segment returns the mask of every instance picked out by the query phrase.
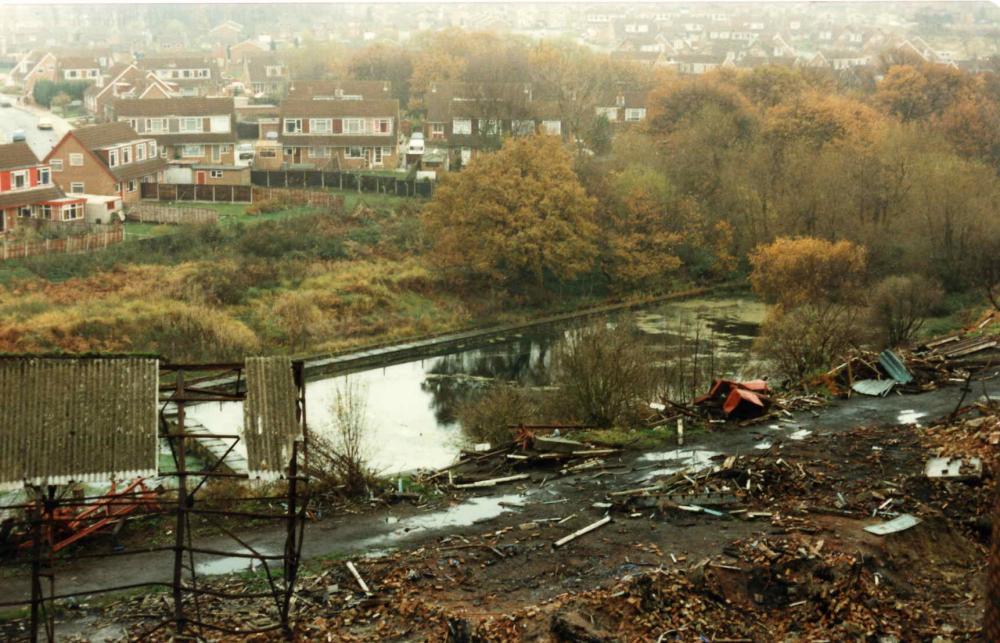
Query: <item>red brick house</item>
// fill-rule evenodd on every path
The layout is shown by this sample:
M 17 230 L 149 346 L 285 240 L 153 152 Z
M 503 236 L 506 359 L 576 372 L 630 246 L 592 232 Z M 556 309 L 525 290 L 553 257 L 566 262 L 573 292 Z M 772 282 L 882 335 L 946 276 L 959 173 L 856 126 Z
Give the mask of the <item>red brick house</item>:
M 51 171 L 47 165 L 39 161 L 28 145 L 23 143 L 0 145 L 0 236 L 16 228 L 18 218 L 42 218 L 64 221 L 84 220 L 86 199 L 82 197 L 67 197 L 59 187 L 53 183 Z
M 140 136 L 126 123 L 116 122 L 87 127 L 69 131 L 56 145 L 44 160 L 51 167 L 53 180 L 68 194 L 84 194 L 110 196 L 119 196 L 126 205 L 136 203 L 140 198 L 140 183 L 157 182 L 167 163 L 160 157 L 157 143 L 154 139 Z

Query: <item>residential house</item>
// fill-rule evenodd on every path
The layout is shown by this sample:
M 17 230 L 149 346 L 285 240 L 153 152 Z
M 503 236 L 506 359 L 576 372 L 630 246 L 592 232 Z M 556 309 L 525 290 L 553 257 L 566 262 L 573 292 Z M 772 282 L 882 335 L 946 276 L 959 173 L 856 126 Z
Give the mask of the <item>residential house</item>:
M 291 80 L 288 89 L 288 98 L 293 99 L 361 100 L 383 100 L 392 98 L 392 87 L 390 81 L 376 80 L 360 80 L 344 79 L 342 80 L 320 80 L 316 81 L 300 80 Z
M 335 100 L 319 98 L 305 99 L 289 98 L 281 102 L 281 130 L 279 136 L 283 150 L 284 165 L 320 168 L 395 168 L 398 160 L 398 140 L 399 102 L 393 99 L 347 99 Z
M 426 112 L 424 120 L 424 135 L 427 149 L 449 149 L 450 166 L 465 165 L 481 152 L 498 148 L 504 137 L 540 133 L 561 136 L 565 134 L 558 104 L 541 96 L 536 97 L 533 87 L 527 83 L 433 83 L 424 97 Z
M 245 40 L 241 42 L 228 47 L 227 54 L 228 60 L 233 63 L 240 64 L 254 57 L 266 54 L 270 52 L 270 47 L 254 40 Z
M 282 97 L 287 94 L 291 79 L 288 67 L 274 54 L 266 54 L 266 55 L 250 57 L 243 62 L 242 78 L 245 86 L 254 96 Z
M 227 20 L 222 23 L 212 28 L 209 32 L 209 38 L 213 43 L 227 46 L 235 44 L 241 40 L 244 30 L 244 26 L 232 20 Z
M 69 195 L 84 194 L 120 197 L 125 205 L 136 203 L 140 198 L 140 183 L 157 182 L 166 166 L 166 162 L 160 158 L 157 142 L 153 138 L 141 136 L 126 123 L 119 122 L 96 125 L 69 131 L 46 156 L 44 162 L 51 167 L 53 181 Z M 126 101 L 136 103 L 141 101 Z
M 612 125 L 622 125 L 642 122 L 646 119 L 647 91 L 634 88 L 622 87 L 617 90 L 606 95 L 597 101 L 595 108 L 595 115 L 599 116 L 604 115 Z
M 31 95 L 37 82 L 41 80 L 57 81 L 57 59 L 53 52 L 32 50 L 22 57 L 10 72 L 9 77 L 14 83 L 21 86 L 23 94 L 27 96 Z
M 103 85 L 103 67 L 97 58 L 88 56 L 67 56 L 58 58 L 58 79 L 66 81 L 85 81 L 98 86 Z
M 159 80 L 167 82 L 177 87 L 181 96 L 207 96 L 215 94 L 222 86 L 218 65 L 208 55 L 179 53 L 174 55 L 162 55 L 145 57 L 137 61 L 137 66 L 141 69 L 152 72 Z
M 174 175 L 168 182 L 189 182 L 178 176 L 191 177 L 191 182 L 198 182 L 198 178 L 223 180 L 226 170 L 236 166 L 235 148 L 237 141 L 234 98 L 179 97 L 166 99 L 120 100 L 115 103 L 114 111 L 116 120 L 124 122 L 141 135 L 153 138 L 158 143 L 161 156 L 168 161 Z M 198 172 L 205 173 L 203 178 Z
M 180 90 L 177 86 L 157 78 L 153 72 L 142 70 L 133 64 L 120 64 L 112 67 L 101 83 L 87 88 L 84 93 L 84 106 L 100 122 L 113 120 L 113 112 L 114 102 L 119 99 L 158 98 L 166 98 L 178 95 Z
M 28 145 L 24 142 L 0 145 L 0 237 L 16 229 L 19 218 L 42 218 L 63 221 L 84 220 L 86 199 L 82 197 L 68 197 L 53 181 L 51 169 L 44 163 L 40 162 Z
M 732 54 L 682 54 L 676 57 L 679 73 L 690 75 L 699 75 L 707 73 L 727 63 L 733 58 Z

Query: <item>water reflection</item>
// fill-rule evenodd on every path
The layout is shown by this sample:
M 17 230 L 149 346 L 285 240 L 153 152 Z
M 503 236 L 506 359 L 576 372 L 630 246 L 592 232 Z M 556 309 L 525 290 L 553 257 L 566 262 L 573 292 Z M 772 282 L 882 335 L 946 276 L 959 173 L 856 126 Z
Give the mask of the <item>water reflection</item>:
M 349 375 L 368 391 L 368 420 L 371 427 L 368 452 L 375 467 L 385 473 L 444 466 L 451 463 L 466 440 L 456 419 L 457 407 L 500 382 L 530 387 L 549 386 L 553 353 L 574 329 L 589 321 L 536 328 L 483 347 Z M 663 387 L 673 399 L 685 399 L 707 387 L 712 376 L 757 377 L 749 354 L 751 343 L 764 314 L 764 305 L 747 299 L 700 299 L 669 303 L 607 317 L 604 323 L 634 322 L 634 332 L 648 344 L 650 360 L 662 370 Z M 327 434 L 331 429 L 331 405 L 343 376 L 311 382 L 307 385 L 307 414 L 311 431 Z M 200 404 L 189 412 L 213 432 L 230 432 L 242 424 L 242 410 L 239 404 Z

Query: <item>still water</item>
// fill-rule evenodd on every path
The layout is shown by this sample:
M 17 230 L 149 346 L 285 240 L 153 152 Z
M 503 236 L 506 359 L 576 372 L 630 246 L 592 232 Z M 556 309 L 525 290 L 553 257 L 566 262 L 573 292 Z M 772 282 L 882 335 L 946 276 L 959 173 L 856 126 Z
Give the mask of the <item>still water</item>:
M 456 417 L 457 406 L 500 381 L 527 387 L 548 386 L 553 351 L 576 328 L 593 320 L 533 328 L 482 348 L 463 351 L 351 374 L 352 386 L 365 392 L 370 439 L 366 446 L 368 458 L 377 471 L 384 473 L 447 466 L 468 442 Z M 750 377 L 758 375 L 749 356 L 751 343 L 764 316 L 764 304 L 745 298 L 703 298 L 657 304 L 640 310 L 620 312 L 597 322 L 616 324 L 631 321 L 638 336 L 648 345 L 651 363 L 664 367 L 664 386 L 680 399 L 706 387 L 711 375 Z M 344 386 L 344 375 L 310 382 L 306 386 L 307 417 L 310 430 L 319 433 L 331 432 L 333 403 L 338 389 Z M 243 411 L 238 403 L 210 404 L 190 408 L 188 414 L 214 432 L 227 433 L 240 428 Z

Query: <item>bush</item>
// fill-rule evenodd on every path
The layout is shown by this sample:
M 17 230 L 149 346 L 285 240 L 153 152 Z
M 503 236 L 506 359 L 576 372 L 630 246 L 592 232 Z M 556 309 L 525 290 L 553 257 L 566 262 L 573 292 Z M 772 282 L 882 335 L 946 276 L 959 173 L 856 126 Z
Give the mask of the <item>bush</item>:
M 828 369 L 852 347 L 858 345 L 861 334 L 859 321 L 862 316 L 859 308 L 835 304 L 806 304 L 789 309 L 779 306 L 773 308 L 762 325 L 760 335 L 755 342 L 755 351 L 771 360 L 782 374 L 799 382 L 811 373 Z
M 541 413 L 538 397 L 534 392 L 514 386 L 503 384 L 490 389 L 477 399 L 464 402 L 458 407 L 457 416 L 464 430 L 475 440 L 496 445 L 511 442 L 512 436 L 509 426 L 524 423 L 539 422 Z
M 366 441 L 370 430 L 367 417 L 367 390 L 350 379 L 345 379 L 336 389 L 331 407 L 332 421 L 329 428 L 330 438 L 311 432 L 308 474 L 316 481 L 312 489 L 321 495 L 325 493 L 335 493 L 352 497 L 367 497 L 375 483 L 375 472 L 369 467 Z
M 921 328 L 925 319 L 941 302 L 944 294 L 939 282 L 919 275 L 889 276 L 877 284 L 872 291 L 869 302 L 869 311 L 872 323 L 878 333 L 878 340 L 885 345 L 896 347 L 910 341 Z
M 631 326 L 620 325 L 610 329 L 606 324 L 600 323 L 574 331 L 554 354 L 554 380 L 558 388 L 558 408 L 583 422 L 601 427 L 621 426 L 633 423 L 656 390 L 656 375 L 647 348 Z

